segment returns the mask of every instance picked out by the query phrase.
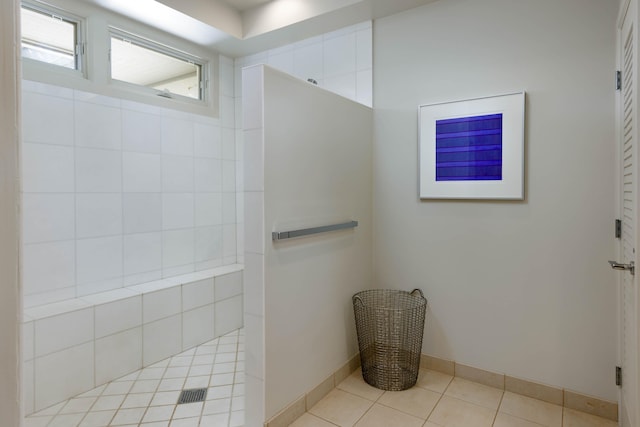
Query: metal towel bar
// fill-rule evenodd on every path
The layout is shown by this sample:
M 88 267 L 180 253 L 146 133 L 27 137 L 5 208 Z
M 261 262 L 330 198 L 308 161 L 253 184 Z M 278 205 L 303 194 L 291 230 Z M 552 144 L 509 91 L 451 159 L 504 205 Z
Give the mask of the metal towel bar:
M 359 223 L 356 221 L 350 221 L 344 223 L 328 225 L 296 230 L 277 232 L 272 232 L 272 240 L 275 241 L 315 234 L 356 227 Z

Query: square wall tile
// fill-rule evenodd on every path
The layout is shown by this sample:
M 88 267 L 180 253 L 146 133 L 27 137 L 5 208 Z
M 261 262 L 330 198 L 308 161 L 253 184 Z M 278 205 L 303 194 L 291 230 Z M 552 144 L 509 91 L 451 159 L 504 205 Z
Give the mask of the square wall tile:
M 145 113 L 157 115 L 161 117 L 163 113 L 163 108 L 144 103 L 127 100 L 123 99 L 119 101 L 125 113 L 132 111 Z
M 86 309 L 78 310 L 55 316 L 40 319 L 35 321 L 35 356 L 38 357 L 64 349 L 82 344 L 94 340 L 94 316 L 92 307 Z
M 219 68 L 220 83 L 220 94 L 227 96 L 234 96 L 234 71 L 233 62 L 229 63 L 226 63 L 221 59 L 225 57 L 221 57 Z
M 24 308 L 31 308 L 53 303 L 59 302 L 71 299 L 76 297 L 76 290 L 75 286 L 64 288 L 50 291 L 46 291 L 34 294 L 24 294 Z
M 123 210 L 124 234 L 138 233 L 142 233 L 162 230 L 162 195 L 159 193 L 125 193 L 123 196 Z
M 362 71 L 358 71 L 356 75 L 356 101 L 370 107 L 374 106 L 373 105 L 373 94 L 372 69 Z
M 145 293 L 143 296 L 143 322 L 145 324 L 170 316 L 180 313 L 182 305 L 181 300 L 181 286 L 177 286 L 153 292 Z
M 53 146 L 40 144 L 26 143 L 22 143 L 22 188 L 24 192 L 32 192 L 45 193 L 58 192 L 73 193 L 75 189 L 74 162 L 74 147 Z
M 124 236 L 124 275 L 127 276 L 143 273 L 161 270 L 162 266 L 162 232 L 153 232 L 151 233 L 142 233 L 127 235 Z
M 212 340 L 215 336 L 214 331 L 214 305 L 210 304 L 183 313 L 183 344 L 182 348 L 185 350 Z
M 218 259 L 212 259 L 199 262 L 195 263 L 194 266 L 194 271 L 197 272 L 208 270 L 215 268 L 221 267 L 221 266 L 225 265 L 225 261 L 222 257 Z M 231 264 L 231 262 L 228 263 Z
M 116 379 L 126 374 L 142 368 L 142 326 L 102 338 L 96 340 L 95 345 L 95 374 L 96 384 L 102 384 Z
M 92 283 L 122 277 L 123 273 L 123 239 L 122 236 L 77 240 L 77 282 L 79 285 Z
M 227 224 L 223 226 L 223 255 L 225 259 L 237 256 L 237 238 L 238 240 L 237 228 L 235 224 Z M 235 264 L 235 261 L 231 262 Z M 225 260 L 225 264 L 227 263 Z
M 195 272 L 196 270 L 196 263 L 188 263 L 190 264 L 185 264 L 178 266 L 167 267 L 163 267 L 162 274 L 163 277 L 172 277 Z M 214 268 L 212 267 L 207 267 L 202 269 Z
M 49 95 L 67 99 L 74 99 L 74 90 L 67 88 L 39 82 L 28 80 L 23 80 L 22 85 L 22 89 L 24 92 L 37 93 L 45 95 Z
M 118 98 L 101 95 L 92 92 L 88 92 L 79 90 L 74 90 L 74 99 L 76 102 L 76 108 L 79 108 L 78 104 L 83 103 L 88 103 L 112 107 L 117 108 L 121 108 L 122 104 L 122 100 Z
M 28 244 L 23 247 L 23 283 L 25 295 L 48 292 L 70 287 L 75 285 L 75 245 L 74 241 L 55 242 L 34 244 Z
M 227 160 L 235 160 L 235 147 L 236 143 L 235 138 L 236 130 L 231 128 L 223 128 L 222 131 L 222 147 L 223 151 L 222 155 L 222 159 Z
M 94 342 L 84 344 L 44 356 L 35 359 L 35 411 L 40 410 L 94 388 Z
M 244 322 L 243 307 L 243 299 L 242 294 L 234 297 L 215 303 L 215 318 L 214 323 L 216 336 L 221 336 L 238 329 L 242 327 Z
M 319 42 L 314 43 L 303 46 L 296 47 L 294 51 L 294 67 L 293 74 L 298 77 L 306 81 L 307 79 L 312 78 L 316 80 L 322 79 L 324 76 L 323 45 L 321 39 Z
M 143 325 L 143 366 L 147 366 L 173 355 L 180 353 L 182 350 L 182 315 L 177 315 Z
M 174 192 L 185 193 L 194 191 L 194 157 L 171 155 L 162 155 L 162 192 Z
M 142 323 L 142 296 L 135 296 L 104 304 L 95 305 L 95 334 L 96 338 L 100 338 L 140 326 Z
M 121 109 L 99 104 L 83 102 L 76 102 L 75 107 L 75 136 L 76 146 L 120 150 L 122 147 L 122 120 Z
M 151 153 L 161 153 L 161 119 L 160 115 L 128 110 L 122 110 L 122 117 L 123 150 L 128 151 Z
M 216 302 L 224 300 L 234 296 L 241 295 L 243 291 L 242 274 L 242 270 L 237 272 L 215 277 L 215 300 Z
M 86 238 L 108 236 L 122 234 L 123 228 L 122 197 L 122 193 L 103 193 L 99 194 L 85 193 L 80 193 L 76 195 L 76 232 L 79 239 Z
M 35 243 L 60 240 L 70 240 L 75 238 L 75 217 L 74 194 L 33 194 L 25 193 L 22 195 L 23 231 L 23 243 Z
M 236 192 L 232 193 L 223 193 L 223 224 L 233 224 L 237 223 L 236 208 Z
M 236 160 L 224 160 L 222 163 L 222 191 L 227 192 L 236 192 Z
M 169 117 L 162 117 L 162 126 L 161 145 L 163 154 L 171 154 L 187 156 L 193 156 L 194 152 L 194 126 L 192 122 L 184 119 Z
M 202 262 L 210 260 L 218 260 L 223 258 L 223 249 L 222 245 L 223 243 L 222 226 L 212 226 L 208 227 L 197 227 L 195 235 L 195 262 Z
M 263 107 L 262 102 L 264 94 L 263 79 L 263 68 L 259 66 L 253 67 L 242 69 L 242 96 L 243 114 L 242 121 L 244 130 L 263 128 Z
M 227 96 L 223 95 L 219 97 L 220 111 L 220 124 L 222 128 L 235 128 L 235 111 L 234 98 L 231 96 Z
M 214 278 L 206 279 L 182 285 L 182 311 L 188 311 L 198 307 L 214 303 Z
M 337 94 L 350 99 L 355 100 L 357 92 L 356 83 L 356 72 L 344 74 L 329 77 L 325 78 L 324 85 L 325 88 Z
M 74 145 L 74 116 L 73 114 L 74 108 L 72 100 L 59 97 L 22 91 L 22 126 L 23 134 L 22 136 L 24 141 L 59 145 Z
M 118 151 L 87 148 L 76 148 L 75 152 L 76 160 L 75 165 L 76 169 L 76 186 L 75 191 L 80 192 L 99 192 L 114 193 L 122 191 L 122 153 Z
M 162 188 L 161 173 L 161 156 L 158 154 L 136 153 L 126 152 L 122 155 L 123 159 L 123 192 L 147 193 L 160 192 Z
M 169 194 L 165 193 L 162 196 L 162 216 L 163 230 L 168 230 L 194 227 L 194 193 L 173 193 Z
M 356 31 L 356 70 L 371 69 L 373 68 L 373 45 L 372 28 Z
M 143 284 L 156 281 L 162 279 L 162 270 L 156 270 L 152 271 L 141 273 L 126 275 L 123 278 L 123 286 L 126 287 Z
M 215 225 L 222 225 L 222 193 L 195 193 L 195 226 L 197 227 Z
M 106 292 L 111 291 L 117 290 L 123 287 L 124 280 L 122 276 L 111 278 L 107 278 L 91 282 L 79 284 L 76 289 L 76 295 L 79 297 L 83 297 Z
M 336 37 L 334 37 L 324 41 L 323 57 L 324 63 L 325 78 L 333 76 L 356 72 L 356 34 L 352 32 Z
M 268 65 L 289 74 L 293 74 L 294 70 L 294 61 L 293 50 L 294 49 L 290 48 L 286 51 L 281 51 L 273 54 L 271 53 L 268 54 Z
M 194 156 L 200 158 L 222 158 L 222 140 L 220 127 L 216 125 L 210 125 L 199 123 L 194 123 Z
M 222 160 L 217 159 L 195 158 L 195 190 L 198 192 L 222 192 Z
M 194 229 L 185 229 L 183 230 L 172 230 L 163 232 L 163 269 L 182 266 L 194 263 L 195 251 Z

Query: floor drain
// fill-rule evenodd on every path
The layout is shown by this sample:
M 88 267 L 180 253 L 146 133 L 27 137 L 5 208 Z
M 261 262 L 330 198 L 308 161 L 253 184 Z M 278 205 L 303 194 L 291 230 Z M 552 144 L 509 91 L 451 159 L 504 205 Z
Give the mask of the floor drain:
M 180 395 L 178 402 L 178 404 L 192 403 L 197 402 L 201 402 L 205 400 L 207 391 L 207 388 L 203 388 L 199 389 L 195 389 L 183 390 Z

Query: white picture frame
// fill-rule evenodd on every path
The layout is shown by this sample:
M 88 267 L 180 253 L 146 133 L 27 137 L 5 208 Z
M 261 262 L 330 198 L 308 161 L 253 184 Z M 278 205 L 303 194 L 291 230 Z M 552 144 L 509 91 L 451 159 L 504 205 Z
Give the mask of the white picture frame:
M 524 145 L 525 91 L 515 93 L 464 100 L 429 104 L 419 106 L 419 199 L 477 199 L 524 200 Z

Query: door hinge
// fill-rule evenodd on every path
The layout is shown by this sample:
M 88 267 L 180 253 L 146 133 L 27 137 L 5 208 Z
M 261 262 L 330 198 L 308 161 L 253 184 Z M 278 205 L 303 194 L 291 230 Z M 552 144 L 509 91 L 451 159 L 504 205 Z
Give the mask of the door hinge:
M 615 238 L 621 239 L 622 229 L 622 222 L 620 219 L 616 219 L 615 222 Z
M 616 366 L 615 380 L 617 386 L 621 386 L 622 384 L 622 369 L 620 366 Z
M 621 90 L 622 86 L 622 80 L 621 71 L 616 71 L 616 90 Z

